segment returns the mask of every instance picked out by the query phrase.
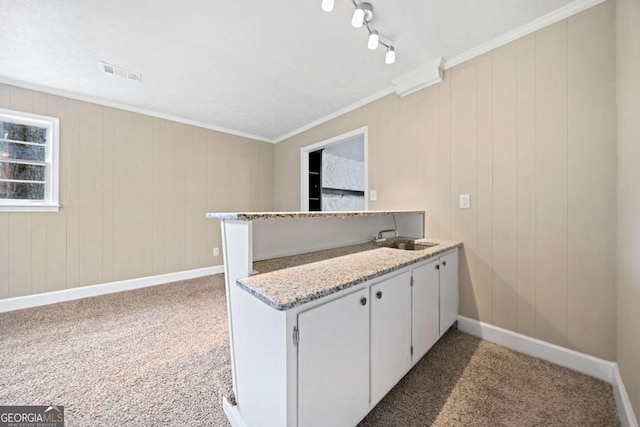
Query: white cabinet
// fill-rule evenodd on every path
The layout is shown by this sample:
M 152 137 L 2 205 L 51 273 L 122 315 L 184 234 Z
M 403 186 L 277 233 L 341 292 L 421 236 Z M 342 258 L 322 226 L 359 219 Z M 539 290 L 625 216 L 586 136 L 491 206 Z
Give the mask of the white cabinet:
M 375 404 L 398 382 L 411 367 L 411 272 L 406 272 L 370 286 L 371 312 L 371 403 Z
M 457 320 L 458 312 L 458 301 L 459 297 L 458 282 L 458 251 L 456 250 L 446 254 L 439 259 L 440 285 L 440 335 L 444 334 L 453 324 Z
M 353 426 L 367 413 L 369 405 L 369 290 L 365 288 L 359 291 L 298 314 L 298 327 L 300 332 L 298 346 L 298 423 L 299 427 L 318 426 Z
M 432 346 L 436 343 L 440 336 L 439 319 L 439 268 L 440 260 L 435 260 L 419 267 L 413 269 L 412 306 L 412 326 L 413 360 L 414 363 L 421 359 Z

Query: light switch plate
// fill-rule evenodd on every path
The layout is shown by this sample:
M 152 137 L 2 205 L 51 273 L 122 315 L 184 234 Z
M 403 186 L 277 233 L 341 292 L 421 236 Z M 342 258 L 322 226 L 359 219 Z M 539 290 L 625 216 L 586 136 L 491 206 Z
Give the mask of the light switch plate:
M 370 201 L 377 201 L 377 190 L 374 189 L 369 191 L 369 195 Z
M 462 209 L 469 209 L 470 207 L 470 195 L 468 194 L 460 194 L 459 197 L 459 207 Z

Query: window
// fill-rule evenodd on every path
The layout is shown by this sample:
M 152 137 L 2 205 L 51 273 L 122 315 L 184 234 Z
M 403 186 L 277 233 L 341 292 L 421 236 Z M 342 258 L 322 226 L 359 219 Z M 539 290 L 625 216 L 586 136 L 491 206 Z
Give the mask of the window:
M 59 119 L 50 117 L 0 109 L 0 211 L 58 211 L 58 181 L 59 155 L 58 151 Z

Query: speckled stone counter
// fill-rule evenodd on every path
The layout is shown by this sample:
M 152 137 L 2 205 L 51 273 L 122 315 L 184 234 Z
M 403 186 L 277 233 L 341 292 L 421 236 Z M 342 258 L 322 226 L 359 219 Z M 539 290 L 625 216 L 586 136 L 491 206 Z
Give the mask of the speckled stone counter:
M 356 285 L 437 255 L 462 245 L 461 242 L 440 241 L 431 239 L 416 240 L 416 243 L 431 242 L 439 244 L 424 250 L 408 251 L 376 246 L 372 243 L 366 243 L 270 260 L 255 262 L 253 267 L 259 272 L 267 272 L 238 280 L 237 285 L 277 310 L 286 310 Z
M 426 211 L 408 211 L 401 210 L 397 211 L 352 211 L 330 212 L 323 211 L 303 212 L 249 212 L 227 213 L 207 213 L 206 217 L 212 219 L 245 221 L 260 220 L 283 219 L 325 218 L 339 217 L 337 218 L 371 216 L 396 215 L 407 215 L 424 214 Z

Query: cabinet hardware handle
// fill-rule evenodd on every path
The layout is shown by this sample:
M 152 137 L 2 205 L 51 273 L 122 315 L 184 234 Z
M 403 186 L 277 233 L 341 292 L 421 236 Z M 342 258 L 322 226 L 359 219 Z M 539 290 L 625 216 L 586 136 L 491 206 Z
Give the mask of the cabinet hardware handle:
M 442 265 L 445 266 L 446 266 L 446 261 L 443 261 Z
M 440 269 L 440 265 L 436 265 L 435 267 L 437 271 L 438 270 Z
M 366 297 L 362 297 L 360 301 L 361 303 L 361 305 L 365 306 L 367 302 L 367 298 Z
M 382 297 L 382 293 L 383 292 L 379 291 L 376 293 L 376 297 L 379 299 L 383 298 Z

